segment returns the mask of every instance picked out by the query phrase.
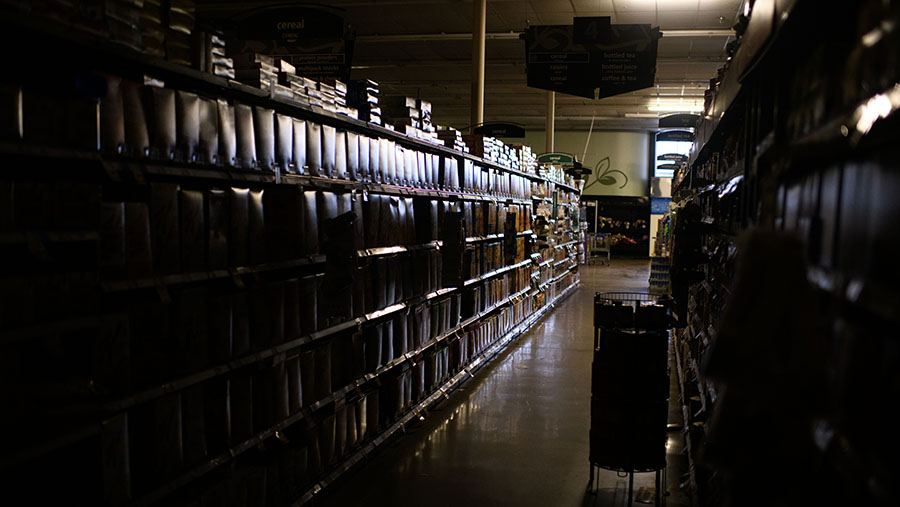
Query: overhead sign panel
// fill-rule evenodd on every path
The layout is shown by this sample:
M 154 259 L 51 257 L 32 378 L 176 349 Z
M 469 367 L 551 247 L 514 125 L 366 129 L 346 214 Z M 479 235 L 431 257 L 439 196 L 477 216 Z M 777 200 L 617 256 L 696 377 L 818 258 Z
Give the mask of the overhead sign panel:
M 574 156 L 572 154 L 564 153 L 547 153 L 537 156 L 537 162 L 541 164 L 568 165 L 573 165 L 575 160 Z
M 675 170 L 679 169 L 682 165 L 675 163 L 667 163 L 665 164 L 661 164 L 657 166 L 657 169 L 668 169 Z
M 661 132 L 656 136 L 656 141 L 666 141 L 689 142 L 693 142 L 694 136 L 692 132 L 686 131 L 675 130 L 671 131 Z
M 553 25 L 531 26 L 522 36 L 526 43 L 526 70 L 528 86 L 592 99 L 611 96 L 654 86 L 658 40 L 661 36 L 659 29 L 646 24 L 610 24 L 608 16 L 591 18 L 575 18 L 575 25 Z
M 657 160 L 663 161 L 686 162 L 688 161 L 688 156 L 686 155 L 675 153 L 670 153 L 666 154 L 658 155 Z
M 680 113 L 678 114 L 673 114 L 659 118 L 659 128 L 682 128 L 695 127 L 700 115 L 694 114 Z
M 251 51 L 284 59 L 296 67 L 296 74 L 318 80 L 336 79 L 343 80 L 349 79 L 354 41 L 345 37 L 343 16 L 336 9 L 310 5 L 277 5 L 266 7 L 249 9 L 236 15 L 230 20 L 235 27 L 228 32 L 235 37 L 228 40 L 228 46 L 238 52 Z
M 502 138 L 523 138 L 526 136 L 526 132 L 523 126 L 512 123 L 493 122 L 482 124 L 474 129 L 474 133 L 486 136 Z

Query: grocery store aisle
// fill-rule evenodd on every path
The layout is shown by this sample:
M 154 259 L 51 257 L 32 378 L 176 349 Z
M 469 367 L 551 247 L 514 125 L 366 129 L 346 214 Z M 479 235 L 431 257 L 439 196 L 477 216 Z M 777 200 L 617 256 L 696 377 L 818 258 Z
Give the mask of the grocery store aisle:
M 608 471 L 601 472 L 598 495 L 585 496 L 589 468 L 588 451 L 592 333 L 592 295 L 598 291 L 646 291 L 650 264 L 639 261 L 614 261 L 612 266 L 581 267 L 582 285 L 532 330 L 521 337 L 439 407 L 430 412 L 423 423 L 377 453 L 368 462 L 348 474 L 316 500 L 316 505 L 329 506 L 482 506 L 593 506 L 624 505 L 627 481 Z M 681 474 L 669 467 L 669 506 L 688 505 L 676 484 Z M 652 498 L 653 474 L 640 474 L 635 477 L 636 499 Z M 670 453 L 681 451 L 677 445 L 671 445 Z

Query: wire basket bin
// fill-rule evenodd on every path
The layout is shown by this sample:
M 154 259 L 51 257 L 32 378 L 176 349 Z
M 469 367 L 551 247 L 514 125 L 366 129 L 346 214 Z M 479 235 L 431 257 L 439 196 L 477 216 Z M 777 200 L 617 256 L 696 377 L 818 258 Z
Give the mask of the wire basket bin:
M 672 327 L 673 320 L 671 316 L 671 298 L 667 295 L 627 292 L 608 292 L 595 294 L 594 303 L 594 328 L 602 328 L 644 330 L 663 330 Z M 595 340 L 595 349 L 597 344 Z
M 592 486 L 595 470 L 601 468 L 629 473 L 628 506 L 632 503 L 633 477 L 635 472 L 656 472 L 656 505 L 660 504 L 664 482 L 660 473 L 665 471 L 669 382 L 668 359 L 668 329 L 674 324 L 671 315 L 671 300 L 668 296 L 630 292 L 608 292 L 594 294 L 594 347 L 592 368 L 590 454 L 591 475 L 588 487 Z

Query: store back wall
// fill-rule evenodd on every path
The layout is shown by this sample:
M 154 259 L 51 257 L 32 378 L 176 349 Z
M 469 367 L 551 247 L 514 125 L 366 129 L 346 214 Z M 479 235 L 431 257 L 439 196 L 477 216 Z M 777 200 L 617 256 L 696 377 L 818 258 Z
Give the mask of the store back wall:
M 555 151 L 575 154 L 585 167 L 591 168 L 592 173 L 585 185 L 583 195 L 640 197 L 648 195 L 648 169 L 650 165 L 650 133 L 634 131 L 593 131 L 588 141 L 588 131 L 557 131 L 555 137 Z M 530 145 L 537 153 L 543 153 L 545 145 L 545 131 L 528 131 L 524 143 Z

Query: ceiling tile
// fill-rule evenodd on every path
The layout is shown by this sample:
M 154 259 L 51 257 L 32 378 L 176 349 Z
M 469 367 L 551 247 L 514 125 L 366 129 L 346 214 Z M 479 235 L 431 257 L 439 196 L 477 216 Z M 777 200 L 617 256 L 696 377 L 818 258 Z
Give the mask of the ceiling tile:
M 723 10 L 702 10 L 698 12 L 697 28 L 729 28 L 733 26 L 733 23 L 736 17 L 737 11 Z
M 724 37 L 699 37 L 697 38 L 693 38 L 693 45 L 690 51 L 691 56 L 704 55 L 724 55 L 724 49 L 729 39 Z
M 658 21 L 661 28 L 694 28 L 697 22 L 698 14 L 696 10 L 689 10 L 685 11 L 672 11 L 660 12 L 658 16 Z
M 699 10 L 729 10 L 733 13 L 737 12 L 741 5 L 741 0 L 699 0 Z
M 657 8 L 660 12 L 676 10 L 697 10 L 699 0 L 656 0 Z
M 617 23 L 622 24 L 650 24 L 657 27 L 657 16 L 655 11 L 625 11 L 619 10 L 617 13 Z
M 554 12 L 556 13 L 542 12 L 537 13 L 538 19 L 540 20 L 540 24 L 545 25 L 572 25 L 574 16 L 571 11 L 567 13 Z
M 572 5 L 569 0 L 531 0 L 530 5 L 535 12 L 542 13 L 565 13 L 571 15 L 573 14 Z
M 616 12 L 619 13 L 637 10 L 637 11 L 656 10 L 656 0 L 613 0 L 613 5 Z
M 658 47 L 658 54 L 661 56 L 686 55 L 690 53 L 693 43 L 692 38 L 676 37 L 668 38 L 664 36 L 659 40 Z
M 581 11 L 614 11 L 612 0 L 572 0 L 572 3 L 577 11 L 581 14 Z

